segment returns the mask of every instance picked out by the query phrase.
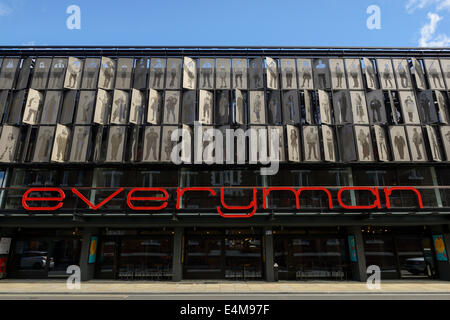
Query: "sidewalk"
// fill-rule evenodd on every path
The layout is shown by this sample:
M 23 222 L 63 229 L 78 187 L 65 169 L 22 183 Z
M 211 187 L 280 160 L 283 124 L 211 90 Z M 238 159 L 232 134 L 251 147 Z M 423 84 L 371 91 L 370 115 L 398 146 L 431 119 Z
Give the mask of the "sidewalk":
M 75 289 L 71 290 L 67 288 L 65 280 L 16 280 L 6 279 L 0 281 L 0 295 L 17 294 L 131 294 L 205 294 L 209 293 L 232 294 L 266 294 L 270 293 L 283 294 L 309 294 L 332 293 L 353 294 L 357 293 L 372 294 L 400 293 L 407 294 L 417 293 L 424 294 L 450 294 L 450 282 L 436 281 L 410 281 L 406 280 L 400 281 L 381 281 L 381 289 L 369 290 L 365 283 L 355 282 L 310 281 L 304 282 L 283 281 L 270 283 L 253 281 L 249 282 L 215 281 L 183 281 L 179 282 L 123 281 L 110 281 L 94 280 L 81 283 L 81 289 Z

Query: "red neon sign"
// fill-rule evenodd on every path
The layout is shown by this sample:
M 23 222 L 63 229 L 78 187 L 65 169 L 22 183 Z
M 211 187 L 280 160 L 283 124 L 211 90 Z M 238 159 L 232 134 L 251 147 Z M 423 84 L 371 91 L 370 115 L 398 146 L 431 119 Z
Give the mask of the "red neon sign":
M 349 210 L 360 210 L 381 209 L 381 196 L 378 188 L 364 187 L 340 187 L 337 193 L 337 199 L 340 207 Z M 53 188 L 31 188 L 26 191 L 22 197 L 22 204 L 23 208 L 29 211 L 52 211 L 57 210 L 62 207 L 66 195 L 61 188 L 51 187 Z M 126 199 L 129 209 L 134 210 L 158 211 L 167 207 L 170 196 L 167 188 L 148 188 L 138 187 L 129 190 Z M 226 218 L 247 218 L 253 216 L 258 208 L 257 198 L 258 194 L 258 188 L 252 187 L 252 199 L 248 205 L 238 206 L 234 206 L 227 204 L 225 200 L 224 187 L 220 187 L 220 205 L 216 207 L 218 214 Z M 321 191 L 327 196 L 329 209 L 333 209 L 333 203 L 330 190 L 324 187 L 301 187 L 297 189 L 290 187 L 270 187 L 266 188 L 262 188 L 263 209 L 268 209 L 267 200 L 271 193 L 279 191 L 289 191 L 295 197 L 296 209 L 301 209 L 300 202 L 300 197 L 303 191 Z M 345 203 L 342 197 L 342 193 L 351 191 L 367 191 L 371 193 L 374 198 L 373 203 L 369 205 L 353 205 Z M 413 192 L 416 196 L 419 209 L 423 209 L 423 201 L 420 193 L 415 187 L 385 187 L 383 190 L 387 210 L 391 208 L 391 204 L 390 197 L 393 191 L 408 191 Z M 208 187 L 188 187 L 184 188 L 177 188 L 176 193 L 176 210 L 180 210 L 183 196 L 187 192 L 207 192 L 210 196 L 217 197 L 217 192 Z M 97 210 L 113 199 L 125 189 L 119 188 L 102 201 L 96 205 L 92 203 L 76 188 L 71 188 L 72 193 L 89 206 L 93 210 Z M 60 196 L 50 197 L 30 197 L 30 192 L 56 192 Z M 47 201 L 58 202 L 53 206 L 29 206 L 30 201 Z M 137 192 L 159 192 L 163 196 L 139 196 L 133 195 Z M 140 201 L 150 201 L 161 202 L 161 204 L 152 206 L 144 205 L 136 205 Z M 229 211 L 232 213 L 225 213 Z

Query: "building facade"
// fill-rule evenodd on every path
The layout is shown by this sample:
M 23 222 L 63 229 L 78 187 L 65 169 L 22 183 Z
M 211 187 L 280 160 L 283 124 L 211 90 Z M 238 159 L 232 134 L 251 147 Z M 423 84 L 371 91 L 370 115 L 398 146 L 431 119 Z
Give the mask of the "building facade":
M 368 266 L 376 265 L 385 279 L 450 279 L 450 265 L 447 252 L 450 241 L 450 103 L 450 49 L 301 48 L 131 47 L 78 48 L 4 47 L 0 49 L 0 237 L 0 275 L 11 278 L 44 278 L 67 277 L 67 266 L 80 265 L 82 280 L 99 279 L 179 280 L 183 279 L 286 280 L 328 279 L 365 281 Z

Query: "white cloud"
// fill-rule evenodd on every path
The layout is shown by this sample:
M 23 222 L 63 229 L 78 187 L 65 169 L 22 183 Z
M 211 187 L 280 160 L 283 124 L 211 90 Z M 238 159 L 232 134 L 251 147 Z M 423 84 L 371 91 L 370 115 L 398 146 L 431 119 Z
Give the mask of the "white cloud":
M 408 1 L 405 7 L 408 12 L 409 13 L 413 13 L 415 10 L 424 8 L 431 5 L 435 5 L 435 9 L 438 11 L 443 10 L 445 9 L 450 10 L 450 0 L 408 0 Z
M 0 3 L 0 16 L 6 16 L 12 13 L 12 9 L 7 5 L 1 2 Z
M 435 35 L 438 23 L 440 20 L 444 19 L 436 13 L 429 12 L 427 15 L 429 20 L 429 22 L 422 27 L 420 32 L 422 37 L 419 40 L 419 47 L 446 47 L 450 45 L 450 38 L 445 34 L 441 34 Z

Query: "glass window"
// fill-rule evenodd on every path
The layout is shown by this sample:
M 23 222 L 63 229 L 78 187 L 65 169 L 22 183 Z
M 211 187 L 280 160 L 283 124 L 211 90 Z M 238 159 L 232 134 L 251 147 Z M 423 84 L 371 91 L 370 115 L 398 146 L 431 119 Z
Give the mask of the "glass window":
M 67 65 L 67 59 L 65 58 L 54 58 L 51 66 L 48 84 L 47 88 L 52 89 L 58 89 L 62 88 L 64 80 L 65 72 Z
M 0 73 L 0 89 L 11 89 L 13 86 L 14 81 L 16 76 L 17 70 L 20 60 L 15 58 L 7 58 L 3 60 L 3 62 L 2 67 Z
M 61 98 L 62 94 L 60 91 L 47 91 L 46 95 L 40 123 L 43 124 L 55 124 L 58 116 L 60 103 Z
M 38 58 L 35 63 L 33 71 L 33 80 L 32 78 L 31 88 L 38 89 L 44 89 L 46 88 L 48 75 L 50 68 L 52 59 L 48 58 Z
M 100 63 L 100 59 L 98 58 L 87 58 L 84 67 L 82 83 L 82 88 L 85 89 L 96 89 L 97 87 L 98 78 Z

